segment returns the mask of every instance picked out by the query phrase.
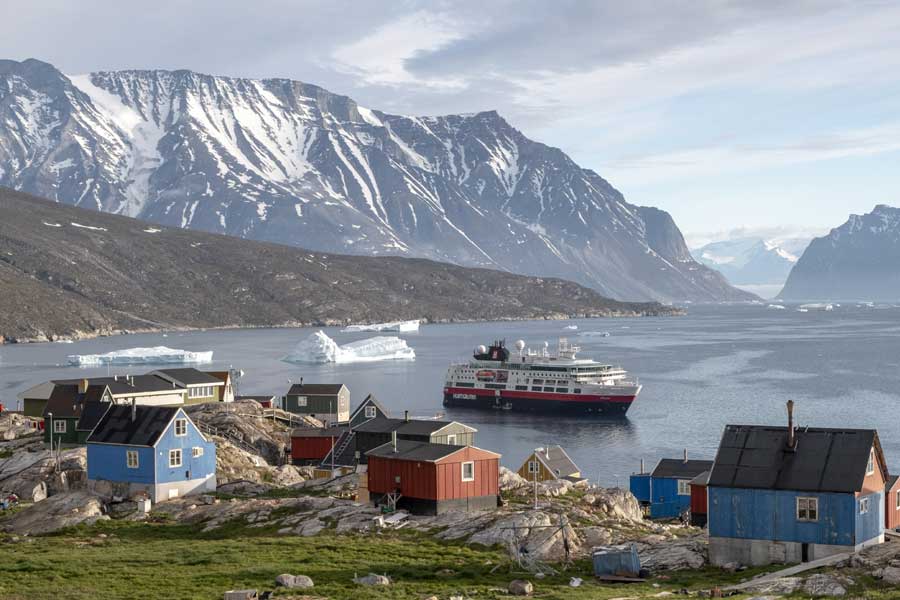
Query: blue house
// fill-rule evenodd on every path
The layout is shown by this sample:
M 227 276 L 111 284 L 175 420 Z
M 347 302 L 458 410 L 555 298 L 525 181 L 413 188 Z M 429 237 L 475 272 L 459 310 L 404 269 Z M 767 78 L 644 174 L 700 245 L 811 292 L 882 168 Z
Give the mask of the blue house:
M 876 431 L 857 429 L 793 428 L 792 423 L 787 427 L 729 425 L 725 429 L 708 485 L 709 557 L 714 565 L 737 564 L 755 566 L 777 563 L 800 563 L 839 553 L 855 551 L 865 546 L 884 541 L 884 493 L 887 468 Z
M 711 469 L 713 462 L 708 460 L 688 460 L 686 456 L 682 459 L 661 459 L 652 472 L 632 474 L 630 478 L 630 490 L 642 506 L 645 515 L 653 519 L 666 519 L 677 518 L 690 512 L 691 493 L 690 482 L 699 475 Z
M 89 483 L 108 482 L 118 494 L 129 495 L 141 491 L 146 492 L 154 503 L 185 495 L 216 491 L 216 446 L 200 432 L 181 407 L 132 405 L 112 405 L 94 428 L 87 440 L 87 472 Z

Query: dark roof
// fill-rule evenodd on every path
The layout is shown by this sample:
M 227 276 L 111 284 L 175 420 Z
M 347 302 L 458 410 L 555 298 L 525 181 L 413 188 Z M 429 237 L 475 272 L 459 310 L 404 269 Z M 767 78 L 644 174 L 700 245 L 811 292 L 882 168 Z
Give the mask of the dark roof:
M 104 393 L 107 388 L 107 384 L 96 384 L 90 385 L 90 383 L 84 395 L 84 402 L 99 402 L 102 398 Z
M 55 418 L 75 418 L 80 417 L 82 408 L 81 395 L 78 390 L 78 385 L 63 384 L 56 384 L 45 406 L 43 414 L 45 418 L 51 412 Z
M 392 443 L 386 443 L 365 453 L 368 456 L 373 456 L 403 460 L 434 462 L 465 448 L 460 446 L 403 440 L 397 440 L 397 452 L 395 452 Z
M 727 425 L 724 431 L 709 482 L 709 487 L 747 488 L 823 492 L 850 493 L 860 490 L 865 477 L 870 451 L 874 447 L 883 472 L 887 472 L 876 431 L 869 429 L 841 429 L 809 428 L 797 429 L 795 449 L 791 452 L 787 447 L 788 427 Z
M 139 405 L 135 407 L 136 414 L 133 421 L 132 416 L 132 405 L 114 405 L 107 412 L 96 426 L 87 440 L 88 443 L 98 443 L 117 444 L 135 446 L 153 446 L 162 434 L 175 415 L 180 409 L 176 407 L 150 406 Z
M 224 380 L 208 373 L 192 368 L 174 368 L 172 369 L 163 369 L 152 372 L 159 375 L 164 378 L 169 378 L 185 385 L 197 385 L 222 384 Z
M 170 382 L 156 375 L 150 374 L 142 375 L 93 378 L 89 380 L 90 385 L 99 385 L 104 384 L 109 386 L 110 390 L 113 395 L 119 395 L 136 394 L 169 390 L 182 388 L 175 386 Z
M 76 430 L 87 431 L 92 431 L 106 412 L 112 405 L 110 402 L 104 402 L 89 400 L 85 400 L 83 404 L 81 415 L 79 420 L 76 426 Z
M 291 437 L 340 437 L 345 432 L 349 430 L 347 427 L 305 427 L 301 428 L 296 428 L 291 431 Z
M 335 395 L 339 393 L 344 384 L 337 383 L 339 384 L 293 384 L 289 390 L 288 395 Z
M 655 478 L 665 478 L 692 479 L 703 472 L 711 469 L 713 465 L 713 461 L 707 460 L 689 460 L 685 461 L 682 459 L 661 459 L 652 473 L 651 476 Z
M 886 490 L 890 490 L 896 483 L 898 479 L 898 475 L 893 475 L 886 478 L 885 487 Z
M 362 411 L 365 406 L 375 406 L 385 417 L 389 417 L 389 413 L 377 399 L 374 394 L 368 394 L 364 400 L 354 409 L 350 416 L 350 422 L 354 421 L 355 417 Z
M 381 433 L 391 433 L 404 423 L 403 419 L 399 419 L 376 417 L 365 422 L 355 427 L 354 430 L 358 432 Z
M 452 423 L 453 422 L 441 421 L 412 419 L 408 420 L 391 418 L 374 418 L 355 427 L 355 431 L 361 432 L 378 433 L 390 433 L 396 430 L 399 435 L 430 435 L 436 431 Z

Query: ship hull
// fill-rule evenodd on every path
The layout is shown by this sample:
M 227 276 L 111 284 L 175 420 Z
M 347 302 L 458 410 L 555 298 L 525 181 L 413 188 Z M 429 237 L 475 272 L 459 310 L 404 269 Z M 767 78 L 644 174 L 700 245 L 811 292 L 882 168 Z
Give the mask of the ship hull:
M 624 416 L 639 392 L 640 386 L 629 390 L 620 390 L 606 395 L 575 395 L 503 390 L 463 388 L 444 388 L 443 406 L 448 407 L 456 407 L 489 410 L 506 410 L 520 412 L 612 416 Z

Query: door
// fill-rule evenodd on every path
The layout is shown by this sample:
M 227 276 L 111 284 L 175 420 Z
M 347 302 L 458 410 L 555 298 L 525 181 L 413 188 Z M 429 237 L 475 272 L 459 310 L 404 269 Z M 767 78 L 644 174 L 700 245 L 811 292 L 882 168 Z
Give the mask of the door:
M 803 543 L 801 549 L 801 561 L 805 563 L 810 561 L 809 552 L 809 543 Z

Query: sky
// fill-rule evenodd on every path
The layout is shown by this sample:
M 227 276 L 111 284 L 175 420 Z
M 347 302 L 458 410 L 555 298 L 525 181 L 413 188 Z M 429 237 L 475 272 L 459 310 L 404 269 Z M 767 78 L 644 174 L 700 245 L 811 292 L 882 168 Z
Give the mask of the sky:
M 284 77 L 314 83 L 388 113 L 427 115 L 496 110 L 530 138 L 561 148 L 583 167 L 597 171 L 635 204 L 657 206 L 671 212 L 690 243 L 775 231 L 782 235 L 823 232 L 880 203 L 900 206 L 900 2 L 860 0 L 652 1 L 387 1 L 371 2 L 260 0 L 241 2 L 218 0 L 128 2 L 103 0 L 0 2 L 4 22 L 0 58 L 46 60 L 68 74 L 127 68 L 184 68 L 211 74 L 255 78 Z

